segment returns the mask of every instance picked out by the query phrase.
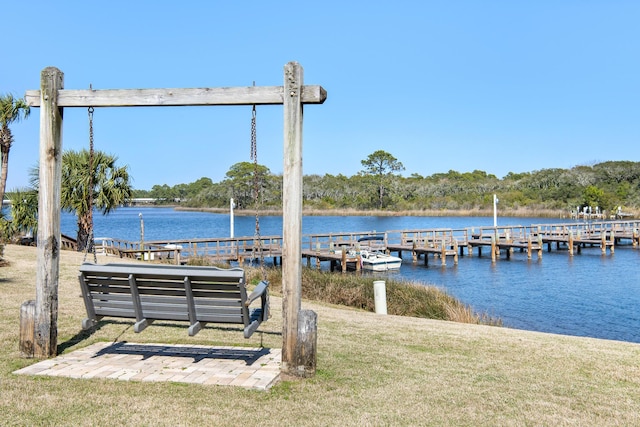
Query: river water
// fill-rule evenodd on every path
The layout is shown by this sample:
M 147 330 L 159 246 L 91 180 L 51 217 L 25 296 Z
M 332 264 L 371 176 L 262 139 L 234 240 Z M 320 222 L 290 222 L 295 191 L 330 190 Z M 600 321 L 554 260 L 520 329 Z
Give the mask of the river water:
M 530 261 L 525 254 L 517 252 L 508 260 L 503 256 L 493 264 L 488 250 L 483 252 L 483 256 L 461 256 L 457 266 L 450 259 L 445 267 L 441 267 L 439 261 L 431 261 L 427 267 L 421 262 L 412 265 L 410 254 L 404 254 L 403 266 L 399 272 L 375 273 L 439 286 L 476 310 L 501 318 L 507 327 L 571 335 L 584 336 L 640 343 L 640 250 L 625 245 L 616 247 L 615 254 L 602 254 L 599 247 L 584 248 L 580 254 L 570 257 L 566 250 L 545 251 L 539 261 L 535 253 Z M 179 239 L 228 237 L 230 232 L 230 219 L 228 214 L 176 211 L 171 208 L 133 208 L 120 208 L 106 216 L 95 214 L 95 236 L 139 241 L 143 219 L 145 241 Z M 314 216 L 303 218 L 303 234 L 427 229 L 434 228 L 467 228 L 493 225 L 493 217 L 431 217 Z M 264 216 L 259 219 L 262 236 L 282 234 L 282 219 L 278 216 Z M 532 218 L 498 218 L 498 226 L 572 222 L 568 220 Z M 255 217 L 235 216 L 234 221 L 235 236 L 254 236 Z M 75 237 L 76 231 L 75 216 L 63 212 L 61 223 L 62 233 Z

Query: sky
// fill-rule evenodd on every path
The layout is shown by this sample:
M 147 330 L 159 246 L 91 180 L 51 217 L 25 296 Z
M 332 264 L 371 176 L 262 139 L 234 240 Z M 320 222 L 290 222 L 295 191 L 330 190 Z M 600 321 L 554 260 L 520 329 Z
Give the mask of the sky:
M 283 1 L 133 1 L 85 2 L 15 1 L 1 0 L 0 5 L 4 38 L 0 63 L 0 92 L 23 96 L 26 91 L 39 89 L 41 70 L 52 65 L 64 73 L 64 89 L 181 88 L 283 85 L 285 64 L 296 60 L 304 69 L 304 84 L 322 86 L 328 94 L 325 104 L 304 106 L 303 174 L 353 175 L 364 169 L 360 162 L 379 149 L 388 152 L 405 166 L 402 176 L 481 170 L 501 178 L 508 174 L 555 168 L 569 168 L 611 160 L 640 161 L 640 2 L 633 0 L 507 0 Z M 96 149 L 117 155 L 119 165 L 128 165 L 136 189 L 150 190 L 153 185 L 189 183 L 205 176 L 219 183 L 233 164 L 250 160 L 250 106 L 96 108 L 94 115 L 94 142 Z M 38 162 L 40 108 L 33 108 L 29 118 L 11 126 L 15 140 L 10 152 L 7 191 L 28 186 L 29 172 Z M 283 172 L 283 106 L 258 106 L 257 111 L 258 162 L 277 175 Z M 88 114 L 85 108 L 64 108 L 63 150 L 89 148 Z

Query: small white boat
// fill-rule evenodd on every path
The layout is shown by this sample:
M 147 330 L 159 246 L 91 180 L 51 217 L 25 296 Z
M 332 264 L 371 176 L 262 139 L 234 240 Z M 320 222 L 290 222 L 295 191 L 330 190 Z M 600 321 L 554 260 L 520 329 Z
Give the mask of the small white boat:
M 400 269 L 402 261 L 402 258 L 390 255 L 380 251 L 374 251 L 362 250 L 361 253 L 362 267 L 364 270 L 379 271 L 383 271 Z

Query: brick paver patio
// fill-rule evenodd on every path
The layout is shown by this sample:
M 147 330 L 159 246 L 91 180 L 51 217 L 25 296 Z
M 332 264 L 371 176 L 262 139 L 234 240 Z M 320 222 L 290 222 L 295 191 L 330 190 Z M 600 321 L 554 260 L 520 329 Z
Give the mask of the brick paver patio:
M 233 347 L 215 347 L 173 344 L 141 344 L 122 342 L 116 343 L 96 343 L 89 346 L 72 352 L 39 362 L 14 372 L 15 374 L 56 376 L 76 378 L 105 378 L 129 381 L 164 381 L 210 385 L 227 385 L 262 390 L 267 390 L 280 380 L 281 349 Z

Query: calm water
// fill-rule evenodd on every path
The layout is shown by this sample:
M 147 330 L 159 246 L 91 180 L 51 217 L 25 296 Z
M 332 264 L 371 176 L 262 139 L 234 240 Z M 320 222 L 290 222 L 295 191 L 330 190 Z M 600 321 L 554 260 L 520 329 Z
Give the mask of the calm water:
M 542 259 L 527 260 L 526 253 L 515 252 L 510 261 L 502 258 L 495 263 L 491 262 L 490 255 L 460 257 L 457 267 L 450 260 L 445 268 L 437 262 L 431 261 L 428 267 L 421 263 L 413 265 L 408 253 L 400 271 L 386 274 L 432 284 L 440 287 L 477 310 L 503 319 L 505 326 L 522 329 L 636 342 L 640 342 L 640 263 L 640 250 L 634 250 L 629 246 L 617 246 L 615 254 L 602 255 L 598 247 L 583 249 L 581 254 L 571 257 L 564 251 L 544 252 Z M 140 239 L 140 212 L 144 219 L 145 240 L 225 237 L 229 236 L 229 215 L 198 212 L 182 212 L 167 208 L 122 208 L 107 216 L 95 215 L 95 236 L 117 238 L 135 241 Z M 418 217 L 324 216 L 303 218 L 303 233 L 354 232 L 433 228 L 461 228 L 493 225 L 493 217 Z M 282 235 L 281 217 L 260 217 L 261 235 Z M 235 236 L 254 236 L 255 218 L 235 216 Z M 498 225 L 527 225 L 543 223 L 558 223 L 566 220 L 531 218 L 498 218 Z M 76 236 L 75 216 L 63 213 L 61 227 L 63 233 Z

